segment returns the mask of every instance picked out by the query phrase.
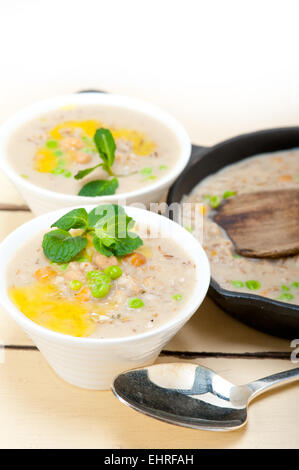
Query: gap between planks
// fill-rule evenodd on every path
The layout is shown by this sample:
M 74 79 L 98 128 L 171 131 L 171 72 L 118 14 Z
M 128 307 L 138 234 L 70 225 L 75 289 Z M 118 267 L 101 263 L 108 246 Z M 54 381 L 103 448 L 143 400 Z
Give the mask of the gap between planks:
M 181 359 L 211 358 L 218 358 L 241 359 L 269 359 L 290 360 L 290 351 L 275 351 L 253 352 L 238 353 L 220 352 L 209 352 L 201 351 L 197 352 L 189 351 L 178 351 L 162 350 L 160 354 L 161 357 L 177 357 Z M 10 344 L 8 345 L 0 345 L 0 349 L 11 350 L 34 351 L 39 351 L 37 347 L 32 345 L 18 345 Z
M 30 210 L 28 206 L 24 204 L 22 205 L 13 204 L 7 203 L 0 203 L 0 211 L 4 211 L 23 212 L 30 212 Z

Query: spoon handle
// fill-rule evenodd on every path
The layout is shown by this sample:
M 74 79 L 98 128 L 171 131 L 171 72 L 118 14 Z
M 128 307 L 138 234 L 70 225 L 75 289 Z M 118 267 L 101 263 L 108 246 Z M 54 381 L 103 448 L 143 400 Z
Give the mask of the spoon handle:
M 265 377 L 247 384 L 252 393 L 250 397 L 250 400 L 254 398 L 258 395 L 268 390 L 284 384 L 290 383 L 294 381 L 299 380 L 299 368 L 295 368 L 290 370 L 285 371 Z

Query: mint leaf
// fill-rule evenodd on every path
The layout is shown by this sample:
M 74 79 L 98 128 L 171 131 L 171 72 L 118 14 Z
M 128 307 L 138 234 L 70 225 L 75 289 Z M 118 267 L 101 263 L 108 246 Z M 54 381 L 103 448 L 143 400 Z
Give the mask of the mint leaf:
M 94 245 L 97 251 L 107 256 L 115 255 L 116 256 L 123 256 L 134 251 L 143 244 L 141 239 L 136 233 L 129 232 L 129 228 L 133 227 L 135 223 L 132 218 L 127 215 L 122 207 L 117 205 L 107 204 L 94 209 L 89 215 L 89 224 L 94 225 L 95 232 Z
M 96 236 L 95 236 L 93 240 L 94 245 L 97 251 L 104 255 L 109 257 L 113 255 L 119 257 L 132 253 L 134 251 L 144 243 L 139 236 L 135 236 L 132 238 L 129 237 L 121 239 L 117 239 L 113 240 L 109 238 L 104 238 L 102 239 Z
M 131 238 L 131 235 L 124 239 L 119 239 L 111 248 L 111 250 L 113 250 L 115 256 L 120 257 L 118 256 L 123 256 L 131 253 L 144 244 L 143 243 L 143 242 L 139 236 L 135 234 L 132 235 L 136 235 L 135 236 Z
M 83 178 L 92 172 L 97 168 L 104 165 L 101 163 L 93 167 L 83 170 L 79 171 L 75 176 L 74 178 L 78 180 L 82 179 Z
M 94 137 L 94 141 L 100 156 L 103 161 L 103 168 L 111 175 L 113 174 L 111 168 L 114 162 L 115 156 L 116 145 L 113 137 L 109 129 L 101 128 L 96 130 Z
M 114 178 L 110 180 L 98 180 L 92 181 L 88 183 L 82 187 L 78 194 L 81 196 L 92 197 L 109 195 L 113 195 L 118 187 L 118 182 L 117 178 Z
M 88 225 L 88 215 L 87 211 L 83 208 L 79 208 L 81 209 L 75 209 L 69 212 L 63 216 L 61 218 L 51 225 L 51 228 L 56 227 L 65 231 L 67 231 L 71 229 L 79 228 L 86 229 Z
M 45 234 L 43 239 L 42 246 L 45 256 L 51 261 L 58 263 L 66 263 L 70 261 L 87 246 L 87 238 L 79 236 L 73 237 L 66 231 L 59 229 L 52 231 Z
M 88 216 L 88 222 L 89 226 L 95 227 L 95 226 L 102 218 L 102 224 L 106 223 L 109 220 L 114 223 L 116 218 L 125 216 L 128 217 L 128 224 L 133 219 L 127 216 L 123 207 L 116 204 L 102 204 L 97 207 L 90 212 Z
M 113 255 L 114 254 L 113 250 L 109 249 L 109 243 L 107 239 L 106 242 L 108 246 L 105 245 L 105 241 L 96 236 L 94 236 L 93 241 L 94 246 L 98 252 L 99 252 L 105 256 L 109 257 Z

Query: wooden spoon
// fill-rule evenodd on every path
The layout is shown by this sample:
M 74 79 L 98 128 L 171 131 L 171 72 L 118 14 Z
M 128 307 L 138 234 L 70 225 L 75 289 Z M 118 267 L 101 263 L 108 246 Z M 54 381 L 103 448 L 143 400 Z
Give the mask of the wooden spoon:
M 237 195 L 222 202 L 213 220 L 225 230 L 232 241 L 237 253 L 243 256 L 259 258 L 277 258 L 292 255 L 299 253 L 299 189 L 289 189 L 285 190 L 266 191 Z

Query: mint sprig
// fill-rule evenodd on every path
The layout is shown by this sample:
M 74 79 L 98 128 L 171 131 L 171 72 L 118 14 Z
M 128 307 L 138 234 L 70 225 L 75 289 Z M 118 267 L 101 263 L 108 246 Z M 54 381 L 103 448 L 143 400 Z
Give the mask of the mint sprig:
M 49 232 L 44 235 L 42 246 L 45 255 L 50 261 L 58 263 L 66 263 L 76 259 L 77 255 L 86 248 L 88 242 L 87 233 L 91 237 L 95 250 L 107 257 L 114 256 L 121 257 L 131 253 L 144 243 L 142 239 L 135 233 L 131 231 L 136 222 L 126 214 L 122 206 L 110 204 L 105 205 L 101 205 L 94 209 L 88 214 L 85 209 L 75 209 L 69 212 L 52 224 L 52 227 L 57 227 L 57 229 Z M 82 229 L 81 235 L 77 236 L 73 236 L 68 231 L 72 229 Z
M 114 139 L 109 129 L 101 128 L 97 129 L 93 138 L 98 152 L 102 162 L 95 166 L 78 172 L 75 176 L 75 179 L 81 179 L 89 174 L 95 170 L 96 168 L 101 167 L 111 176 L 115 176 L 112 170 L 112 166 L 114 162 L 115 158 L 115 154 L 116 146 Z
M 79 192 L 80 196 L 94 197 L 98 196 L 111 195 L 115 194 L 115 192 L 118 186 L 118 181 L 111 169 L 115 159 L 116 143 L 109 129 L 101 128 L 96 130 L 94 137 L 94 142 L 102 162 L 92 167 L 80 171 L 75 175 L 75 179 L 80 180 L 91 173 L 97 168 L 101 167 L 111 176 L 115 177 L 111 180 L 106 181 L 104 180 L 98 180 L 90 182 L 83 186 Z

